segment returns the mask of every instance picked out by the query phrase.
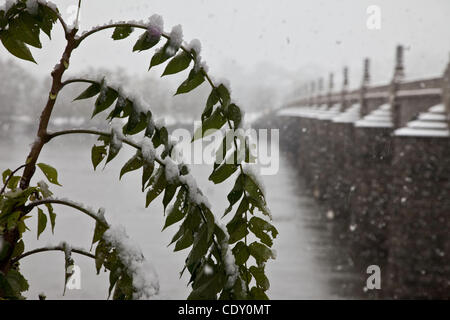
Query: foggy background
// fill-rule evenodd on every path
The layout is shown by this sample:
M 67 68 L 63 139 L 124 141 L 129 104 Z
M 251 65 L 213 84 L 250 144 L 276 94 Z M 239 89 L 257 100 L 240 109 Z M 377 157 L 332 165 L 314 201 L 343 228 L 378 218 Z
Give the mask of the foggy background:
M 202 42 L 202 55 L 209 67 L 209 73 L 217 79 L 226 78 L 231 82 L 232 96 L 245 112 L 260 113 L 279 106 L 295 96 L 295 91 L 305 82 L 327 77 L 329 72 L 335 72 L 335 90 L 340 90 L 342 67 L 349 66 L 350 87 L 354 88 L 360 85 L 363 57 L 371 57 L 371 80 L 374 84 L 390 82 L 393 71 L 396 44 L 405 45 L 405 79 L 439 76 L 448 63 L 450 48 L 450 31 L 448 24 L 450 0 L 399 0 L 393 1 L 337 0 L 229 0 L 225 1 L 211 0 L 83 0 L 80 21 L 80 32 L 113 20 L 145 20 L 155 13 L 163 16 L 167 33 L 175 25 L 182 24 L 185 42 L 197 38 Z M 298 180 L 293 167 L 282 157 L 278 176 L 265 178 L 268 203 L 274 215 L 274 224 L 281 233 L 274 243 L 278 259 L 268 262 L 267 270 L 271 285 L 268 295 L 275 299 L 346 298 L 362 297 L 363 287 L 358 284 L 351 286 L 353 275 L 346 268 L 352 263 L 339 241 L 340 235 L 347 231 L 324 221 L 319 208 Z M 177 275 L 184 263 L 186 252 L 173 253 L 166 247 L 173 235 L 172 229 L 161 233 L 163 220 L 161 205 L 157 203 L 145 209 L 145 195 L 140 192 L 140 177 L 133 172 L 118 182 L 118 171 L 133 152 L 124 150 L 106 170 L 93 172 L 89 152 L 95 137 L 54 140 L 45 149 L 39 161 L 53 165 L 60 173 L 60 180 L 64 187 L 51 189 L 57 197 L 68 197 L 96 208 L 104 206 L 109 221 L 124 224 L 130 237 L 140 244 L 144 254 L 154 265 L 160 277 L 161 297 L 184 299 L 188 292 L 186 275 L 180 280 Z M 138 53 L 132 53 L 132 47 L 142 31 L 137 30 L 125 40 L 112 41 L 112 28 L 88 38 L 73 54 L 65 78 L 82 74 L 103 74 L 125 83 L 149 102 L 154 115 L 177 121 L 198 120 L 210 90 L 206 83 L 190 94 L 173 97 L 177 87 L 187 76 L 187 72 L 160 78 L 165 65 L 158 66 L 147 72 L 154 49 Z M 36 122 L 47 98 L 50 85 L 50 73 L 62 54 L 65 42 L 61 26 L 57 23 L 53 28 L 51 41 L 42 35 L 43 49 L 30 48 L 38 64 L 22 61 L 13 57 L 0 45 L 0 129 L 11 134 L 0 136 L 0 168 L 14 168 L 24 160 L 35 135 Z M 64 258 L 59 252 L 46 255 L 32 255 L 20 264 L 31 285 L 26 297 L 35 299 L 42 290 L 50 299 L 105 299 L 107 291 L 107 274 L 96 275 L 92 261 L 77 257 L 76 263 L 83 269 L 83 290 L 68 291 L 63 298 Z M 25 234 L 28 249 L 66 240 L 76 246 L 89 248 L 94 227 L 90 220 L 79 216 L 68 209 L 57 207 L 57 225 L 54 237 L 47 229 L 36 242 L 36 217 L 29 219 L 32 231 Z M 97 116 L 87 124 L 83 124 L 92 114 L 94 100 L 71 102 L 87 85 L 66 86 L 58 98 L 50 127 L 104 126 L 104 115 Z M 213 186 L 207 181 L 211 168 L 194 168 L 194 174 L 220 216 L 226 206 L 226 194 L 232 185 Z M 381 30 L 369 30 L 366 26 L 368 5 L 378 5 L 381 9 Z M 63 17 L 69 21 L 74 14 L 78 0 L 53 0 L 58 6 Z M 10 131 L 11 121 L 2 115 L 10 116 L 17 125 Z M 43 178 L 36 173 L 35 181 Z
M 392 76 L 395 45 L 402 43 L 405 47 L 405 61 L 406 79 L 442 75 L 450 50 L 450 30 L 446 24 L 450 15 L 450 2 L 446 0 L 401 0 L 359 1 L 351 0 L 333 1 L 253 0 L 239 1 L 195 0 L 187 2 L 180 0 L 130 0 L 83 0 L 80 21 L 80 32 L 111 21 L 148 19 L 154 12 L 163 16 L 167 33 L 176 24 L 182 24 L 185 42 L 198 37 L 202 43 L 202 55 L 210 68 L 210 74 L 218 78 L 230 79 L 234 99 L 247 111 L 261 111 L 278 106 L 291 97 L 304 81 L 316 80 L 320 77 L 327 77 L 329 72 L 335 72 L 335 89 L 340 90 L 342 68 L 349 65 L 350 87 L 358 87 L 361 79 L 362 59 L 369 56 L 372 60 L 371 73 L 373 83 L 388 82 Z M 138 29 L 127 39 L 115 42 L 110 38 L 113 30 L 106 30 L 91 37 L 73 54 L 67 76 L 102 70 L 107 70 L 128 79 L 132 79 L 137 91 L 147 97 L 158 114 L 170 110 L 197 116 L 203 105 L 203 98 L 207 93 L 206 84 L 197 94 L 171 98 L 177 87 L 184 79 L 185 74 L 158 79 L 164 67 L 160 66 L 146 72 L 153 50 L 132 54 L 132 46 L 140 33 Z M 42 36 L 43 50 L 31 48 L 38 65 L 12 58 L 3 47 L 0 51 L 2 82 L 15 82 L 10 76 L 26 78 L 34 84 L 33 94 L 46 96 L 49 84 L 49 74 L 63 52 L 64 40 L 60 25 L 55 25 L 51 41 Z M 381 30 L 369 30 L 366 26 L 368 15 L 366 11 L 371 4 L 381 7 Z M 66 21 L 74 18 L 78 0 L 54 0 Z M 41 98 L 40 104 L 32 103 L 38 110 L 43 102 Z M 13 86 L 11 94 L 22 86 Z

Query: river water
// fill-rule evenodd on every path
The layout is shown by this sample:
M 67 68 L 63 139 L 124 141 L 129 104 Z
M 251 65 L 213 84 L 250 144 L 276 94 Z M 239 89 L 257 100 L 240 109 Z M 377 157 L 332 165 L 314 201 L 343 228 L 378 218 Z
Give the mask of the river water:
M 349 231 L 342 229 L 336 221 L 328 219 L 312 198 L 308 196 L 296 169 L 282 156 L 280 160 L 280 168 L 277 176 L 263 176 L 268 200 L 279 235 L 274 244 L 278 258 L 267 263 L 267 272 L 271 285 L 268 294 L 271 299 L 337 299 L 362 297 L 364 284 L 359 281 L 348 254 L 349 249 L 341 236 Z M 60 182 L 64 187 L 50 186 L 55 196 L 69 198 L 94 208 L 105 207 L 108 222 L 124 224 L 128 233 L 140 246 L 145 256 L 154 266 L 159 276 L 161 290 L 160 297 L 164 299 L 185 299 L 189 292 L 186 275 L 179 277 L 187 251 L 174 253 L 172 247 L 166 247 L 178 227 L 173 226 L 161 233 L 164 220 L 161 201 L 156 201 L 145 210 L 145 196 L 140 189 L 140 176 L 137 171 L 126 175 L 119 182 L 118 177 L 121 166 L 133 154 L 132 150 L 123 151 L 103 170 L 99 167 L 94 173 L 90 159 L 90 150 L 95 139 L 85 139 L 71 138 L 67 140 L 61 137 L 47 145 L 41 155 L 40 162 L 48 163 L 58 169 Z M 64 277 L 64 255 L 60 252 L 48 252 L 27 257 L 22 260 L 21 267 L 30 284 L 30 288 L 26 295 L 29 299 L 37 299 L 39 293 L 44 292 L 49 299 L 103 299 L 107 297 L 108 277 L 106 273 L 96 274 L 93 260 L 74 254 L 75 262 L 81 269 L 81 290 L 67 290 L 63 297 Z M 51 244 L 58 244 L 63 240 L 77 247 L 89 248 L 93 233 L 94 225 L 90 218 L 72 209 L 54 205 L 57 216 L 54 236 L 48 229 L 36 240 L 36 218 L 29 219 L 27 224 L 32 231 L 25 234 L 26 251 Z M 31 142 L 29 138 L 16 136 L 14 141 L 0 139 L 0 169 L 15 168 L 24 162 Z M 211 169 L 203 166 L 194 166 L 192 171 L 210 200 L 219 217 L 226 206 L 226 195 L 232 187 L 230 183 L 218 186 L 214 186 L 206 180 Z M 38 172 L 33 179 L 35 183 L 44 178 Z

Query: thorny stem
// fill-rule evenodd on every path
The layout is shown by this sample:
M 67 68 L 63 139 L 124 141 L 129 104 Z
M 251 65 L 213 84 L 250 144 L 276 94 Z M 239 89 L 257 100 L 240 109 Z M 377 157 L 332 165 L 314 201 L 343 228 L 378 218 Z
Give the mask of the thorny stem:
M 43 252 L 54 251 L 63 251 L 63 253 L 66 249 L 64 247 L 60 246 L 56 246 L 52 247 L 44 247 L 32 250 L 31 250 L 20 255 L 12 260 L 13 264 L 26 257 L 35 254 Z M 72 252 L 89 257 L 95 260 L 96 256 L 86 251 L 80 249 L 72 248 L 71 251 Z

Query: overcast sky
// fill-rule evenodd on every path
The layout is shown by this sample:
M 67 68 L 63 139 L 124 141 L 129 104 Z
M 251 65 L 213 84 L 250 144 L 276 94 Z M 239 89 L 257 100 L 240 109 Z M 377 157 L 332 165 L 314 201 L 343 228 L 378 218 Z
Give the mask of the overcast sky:
M 406 45 L 405 60 L 407 78 L 441 75 L 447 63 L 450 50 L 450 0 L 339 0 L 169 0 L 83 0 L 80 28 L 84 30 L 111 20 L 146 19 L 155 12 L 164 16 L 166 32 L 175 24 L 182 24 L 186 41 L 195 38 L 201 39 L 203 47 L 203 56 L 215 76 L 229 78 L 234 85 L 242 83 L 242 73 L 261 74 L 259 81 L 272 81 L 274 86 L 290 84 L 300 79 L 326 77 L 329 71 L 336 72 L 338 82 L 343 65 L 349 65 L 352 86 L 358 85 L 361 74 L 362 58 L 368 55 L 372 60 L 372 77 L 374 82 L 388 81 L 392 74 L 395 45 L 402 44 Z M 110 38 L 111 30 L 91 37 L 73 56 L 70 69 L 76 72 L 90 66 L 114 67 L 121 66 L 134 73 L 145 74 L 152 53 L 131 54 L 133 41 L 129 39 L 114 44 Z M 38 74 L 47 74 L 59 58 L 62 51 L 63 39 L 59 25 L 51 43 L 44 40 L 44 50 L 32 50 L 39 65 L 21 62 L 29 70 Z M 366 10 L 369 5 L 378 5 L 381 10 L 381 30 L 369 30 L 366 26 L 367 15 Z M 67 19 L 73 14 L 69 7 L 76 4 L 78 0 L 52 0 L 59 6 L 63 16 Z M 1 47 L 0 58 L 4 59 L 10 55 Z

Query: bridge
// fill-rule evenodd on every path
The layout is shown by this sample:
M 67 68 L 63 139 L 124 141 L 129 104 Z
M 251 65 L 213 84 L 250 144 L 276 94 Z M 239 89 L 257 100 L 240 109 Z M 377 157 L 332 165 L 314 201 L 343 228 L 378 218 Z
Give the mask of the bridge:
M 375 290 L 374 296 L 393 298 L 449 298 L 450 286 L 450 62 L 441 77 L 409 81 L 405 80 L 402 46 L 397 46 L 393 75 L 390 83 L 378 86 L 370 86 L 370 59 L 364 59 L 361 87 L 356 90 L 348 90 L 348 69 L 344 68 L 342 90 L 334 92 L 333 73 L 329 76 L 328 93 L 323 93 L 323 81 L 311 84 L 309 92 L 260 119 L 255 126 L 262 128 L 280 128 L 281 147 L 298 169 L 311 193 L 321 204 L 325 215 L 336 222 L 347 225 L 354 261 L 361 270 L 362 280 L 368 278 L 365 269 L 370 265 L 379 265 L 382 272 L 382 290 Z

